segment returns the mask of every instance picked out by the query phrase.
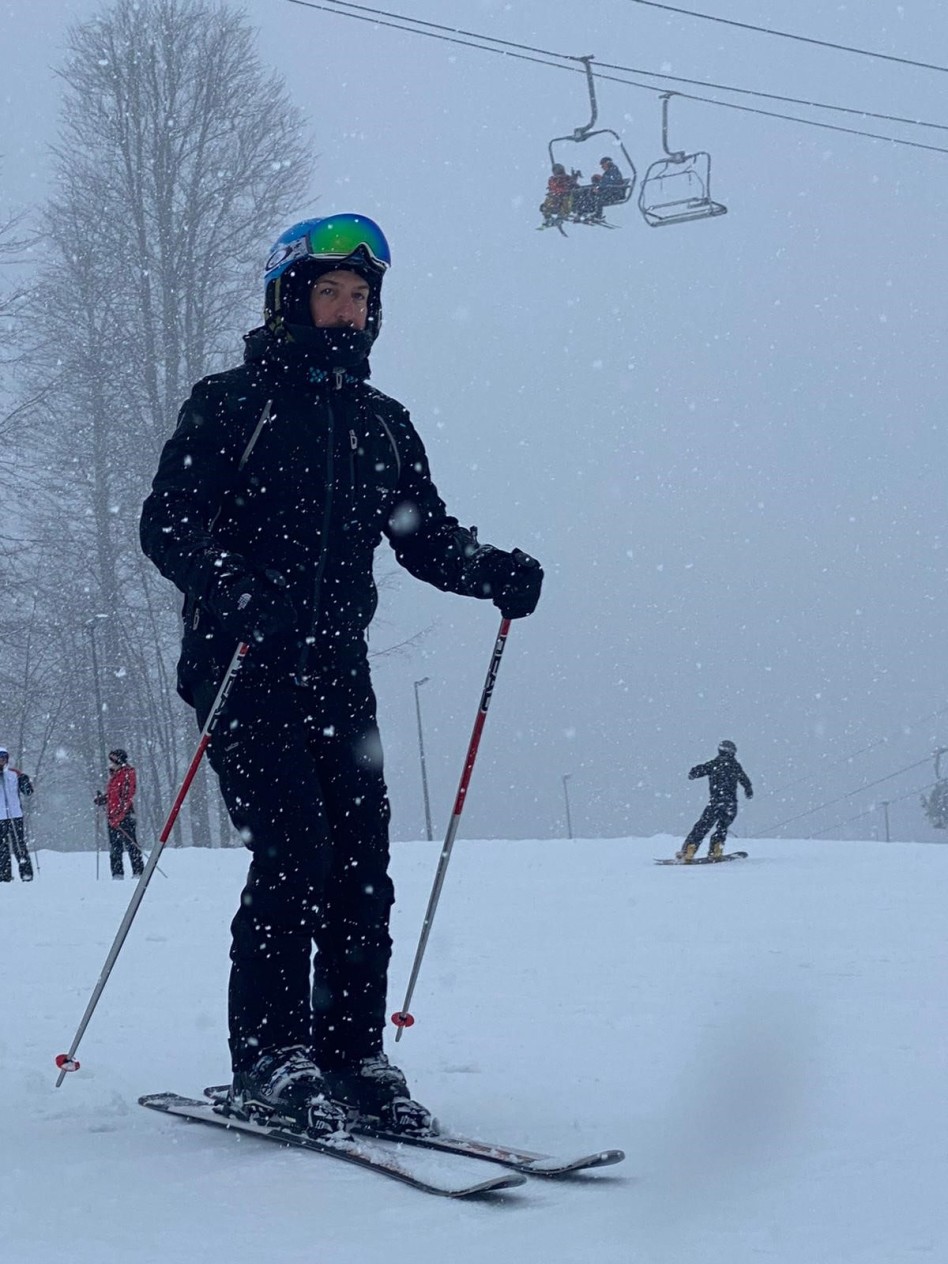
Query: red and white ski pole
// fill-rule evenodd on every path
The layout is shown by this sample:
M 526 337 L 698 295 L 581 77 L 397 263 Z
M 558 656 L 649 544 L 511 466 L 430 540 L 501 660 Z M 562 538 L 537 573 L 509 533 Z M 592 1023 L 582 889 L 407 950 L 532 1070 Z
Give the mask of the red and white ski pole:
M 395 1039 L 399 1041 L 405 1028 L 412 1026 L 415 1021 L 409 1008 L 430 934 L 466 797 L 485 721 L 511 622 L 510 618 L 502 618 L 492 654 L 462 772 L 453 810 L 428 903 L 403 1006 L 393 1014 L 391 1020 L 397 1029 Z
M 139 879 L 88 1004 L 68 1052 L 57 1055 L 55 1061 L 60 1073 L 56 1081 L 56 1087 L 61 1086 L 67 1072 L 78 1070 L 80 1065 L 75 1056 L 84 1033 L 108 980 L 158 862 L 162 850 L 170 834 L 203 757 L 216 723 L 238 672 L 249 649 L 248 643 L 240 643 L 226 672 L 200 736 L 198 745 L 162 830 Z

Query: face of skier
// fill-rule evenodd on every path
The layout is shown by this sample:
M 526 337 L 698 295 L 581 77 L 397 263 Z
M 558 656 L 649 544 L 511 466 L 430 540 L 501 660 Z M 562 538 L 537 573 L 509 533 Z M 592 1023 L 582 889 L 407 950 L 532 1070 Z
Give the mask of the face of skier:
M 370 290 L 369 284 L 355 272 L 348 270 L 335 270 L 320 277 L 310 292 L 310 310 L 314 325 L 318 328 L 349 328 L 360 332 L 366 328 Z
M 5 750 L 0 753 L 0 772 L 6 767 L 8 760 L 8 754 Z

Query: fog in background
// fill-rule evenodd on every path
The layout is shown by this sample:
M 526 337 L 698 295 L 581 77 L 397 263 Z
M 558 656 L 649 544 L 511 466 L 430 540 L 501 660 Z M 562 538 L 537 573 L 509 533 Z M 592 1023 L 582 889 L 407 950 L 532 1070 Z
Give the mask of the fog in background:
M 752 836 L 833 800 L 841 800 L 794 823 L 789 836 L 817 833 L 889 799 L 892 837 L 939 841 L 912 792 L 933 780 L 930 763 L 859 791 L 948 743 L 945 659 L 944 229 L 948 197 L 948 156 L 679 99 L 672 102 L 670 147 L 709 149 L 722 219 L 650 230 L 632 203 L 607 212 L 618 228 L 537 232 L 549 141 L 589 121 L 583 76 L 374 25 L 281 0 L 249 0 L 240 7 L 260 30 L 259 49 L 307 115 L 318 160 L 314 188 L 299 190 L 299 217 L 354 209 L 380 221 L 395 258 L 384 288 L 385 327 L 372 358 L 373 382 L 411 408 L 448 508 L 489 542 L 535 553 L 547 571 L 538 613 L 512 627 L 463 823 L 467 836 L 540 837 L 565 833 L 564 774 L 577 836 L 682 833 L 703 805 L 704 783 L 688 785 L 686 771 L 730 737 L 758 792 L 737 820 L 737 833 Z M 564 54 L 946 124 L 945 74 L 779 39 L 618 0 L 599 0 L 592 14 L 560 0 L 401 0 L 397 12 Z M 435 834 L 446 824 L 498 621 L 494 607 L 439 593 L 404 575 L 387 594 L 370 644 L 380 650 L 430 626 L 417 649 L 376 661 L 396 838 L 424 832 L 412 681 L 420 680 Z M 78 0 L 0 0 L 0 216 L 48 196 L 64 28 L 100 9 Z M 921 61 L 948 62 L 948 15 L 939 4 L 836 6 L 715 0 L 701 11 Z M 599 80 L 600 125 L 618 130 L 640 173 L 661 153 L 659 94 Z M 730 100 L 948 148 L 948 133 L 730 96 Z M 883 827 L 879 811 L 834 831 L 836 837 L 874 837 Z M 573 160 L 589 177 L 605 149 L 594 139 Z

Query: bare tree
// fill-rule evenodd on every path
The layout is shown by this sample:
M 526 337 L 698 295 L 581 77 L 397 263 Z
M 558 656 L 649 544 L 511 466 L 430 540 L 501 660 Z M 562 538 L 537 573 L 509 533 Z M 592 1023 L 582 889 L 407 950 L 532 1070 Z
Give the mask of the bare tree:
M 134 750 L 144 771 L 150 824 L 156 824 L 193 737 L 171 685 L 179 632 L 176 595 L 140 557 L 136 527 L 140 506 L 181 401 L 195 380 L 232 362 L 238 337 L 262 296 L 256 280 L 264 247 L 300 201 L 311 177 L 311 159 L 300 112 L 291 105 L 279 78 L 264 71 L 254 50 L 254 33 L 239 12 L 200 0 L 122 0 L 70 30 L 62 75 L 65 87 L 61 140 L 56 149 L 57 189 L 44 214 L 42 265 L 36 303 L 45 345 L 32 348 L 30 393 L 43 392 L 37 435 L 38 471 L 29 517 L 35 547 L 58 564 L 41 591 L 47 613 L 78 627 L 89 623 L 100 673 L 91 681 L 88 646 L 70 671 L 81 683 L 81 746 L 94 752 L 97 693 L 108 728 L 108 742 Z M 206 781 L 202 779 L 191 799 L 192 841 L 207 845 L 212 837 Z

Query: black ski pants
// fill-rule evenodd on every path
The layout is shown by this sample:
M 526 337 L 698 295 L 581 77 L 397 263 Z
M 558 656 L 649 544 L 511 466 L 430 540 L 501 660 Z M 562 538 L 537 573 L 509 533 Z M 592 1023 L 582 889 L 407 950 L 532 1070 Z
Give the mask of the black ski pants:
M 386 1019 L 387 974 L 391 951 L 389 916 L 394 897 L 388 870 L 390 813 L 365 644 L 349 660 L 321 668 L 320 675 L 305 688 L 248 660 L 234 684 L 208 749 L 231 818 L 253 856 L 232 927 L 229 1021 L 233 1070 L 247 1070 L 264 1051 L 296 1045 L 308 1046 L 321 1068 L 336 1069 L 380 1051 Z M 212 686 L 195 690 L 199 724 L 205 721 L 216 691 Z
M 23 817 L 12 818 L 0 819 L 0 881 L 12 881 L 11 850 L 18 864 L 20 878 L 26 881 L 33 880 L 33 867 L 25 839 Z
M 124 878 L 123 849 L 127 849 L 133 875 L 138 876 L 142 874 L 144 866 L 142 853 L 137 844 L 137 828 L 135 816 L 130 812 L 117 826 L 108 825 L 109 857 L 112 878 Z
M 737 815 L 737 801 L 710 802 L 684 841 L 686 846 L 693 844 L 698 847 L 710 830 L 714 827 L 710 842 L 712 846 L 724 843 L 730 827 Z

